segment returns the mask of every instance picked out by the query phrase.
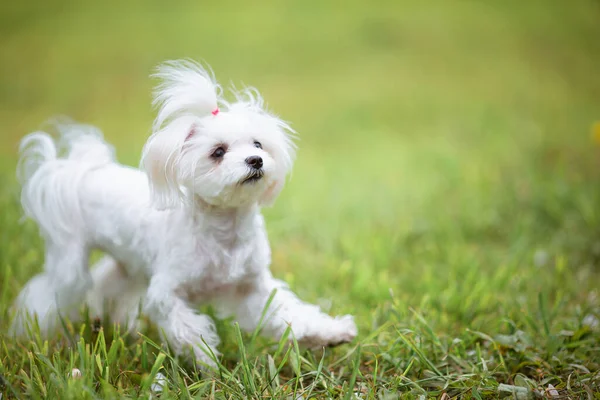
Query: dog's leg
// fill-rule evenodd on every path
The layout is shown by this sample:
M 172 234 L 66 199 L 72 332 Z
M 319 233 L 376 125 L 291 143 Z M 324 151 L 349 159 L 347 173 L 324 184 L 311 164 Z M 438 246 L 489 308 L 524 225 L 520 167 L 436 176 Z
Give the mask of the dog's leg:
M 290 291 L 284 283 L 273 278 L 269 275 L 251 283 L 240 286 L 234 293 L 230 293 L 227 297 L 222 297 L 214 304 L 221 316 L 227 316 L 234 315 L 241 328 L 251 332 L 260 325 L 263 333 L 276 339 L 280 338 L 289 324 L 297 341 L 304 346 L 311 348 L 318 348 L 351 342 L 357 336 L 357 329 L 352 316 L 348 315 L 337 317 L 332 317 L 320 311 L 318 306 L 305 303 L 298 299 L 296 295 Z M 274 289 L 276 292 L 265 314 L 265 307 Z
M 55 297 L 53 291 L 49 290 L 51 286 L 51 276 L 45 273 L 41 273 L 30 279 L 22 289 L 17 298 L 14 305 L 15 315 L 11 328 L 11 333 L 16 336 L 21 337 L 27 335 L 30 322 L 37 317 L 40 328 L 40 332 L 43 337 L 47 337 L 56 327 L 57 323 L 57 310 L 55 304 Z
M 179 355 L 191 348 L 197 361 L 212 368 L 217 367 L 210 353 L 212 352 L 215 356 L 219 355 L 216 348 L 220 341 L 216 333 L 213 322 L 210 317 L 196 313 L 177 292 L 178 281 L 174 280 L 170 275 L 159 274 L 152 277 L 146 296 L 146 302 L 143 309 L 147 316 L 156 324 L 167 341 Z
M 47 336 L 57 327 L 59 314 L 65 317 L 69 317 L 85 298 L 85 294 L 92 284 L 88 268 L 88 262 L 89 252 L 85 246 L 74 241 L 66 245 L 58 245 L 51 243 L 47 245 L 44 272 L 31 279 L 22 290 L 16 301 L 17 317 L 13 324 L 13 332 L 18 335 L 27 334 L 26 324 L 28 319 L 37 316 L 42 336 Z
M 135 279 L 128 274 L 124 266 L 118 262 L 111 256 L 106 255 L 94 265 L 91 270 L 93 285 L 93 289 L 87 294 L 87 303 L 90 309 L 91 316 L 96 317 L 103 317 L 107 312 L 112 322 L 116 322 L 126 327 L 127 331 L 131 331 L 137 328 L 137 320 L 140 304 L 147 288 L 147 282 L 143 279 Z

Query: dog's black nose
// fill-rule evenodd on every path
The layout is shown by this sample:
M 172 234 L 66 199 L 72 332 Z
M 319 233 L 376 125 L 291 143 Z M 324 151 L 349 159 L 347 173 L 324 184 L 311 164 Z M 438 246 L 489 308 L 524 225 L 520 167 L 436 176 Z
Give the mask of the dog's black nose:
M 259 169 L 262 168 L 263 165 L 263 161 L 261 157 L 259 156 L 249 156 L 251 157 L 246 158 L 245 162 L 251 167 L 255 169 Z

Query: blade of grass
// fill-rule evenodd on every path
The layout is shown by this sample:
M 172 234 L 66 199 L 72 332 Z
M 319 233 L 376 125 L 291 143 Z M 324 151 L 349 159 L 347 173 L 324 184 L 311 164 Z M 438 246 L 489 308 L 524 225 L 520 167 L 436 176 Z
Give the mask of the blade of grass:
M 351 377 L 349 382 L 348 389 L 344 397 L 345 400 L 351 399 L 354 392 L 353 390 L 355 385 L 357 376 L 359 372 L 360 364 L 361 352 L 361 348 L 359 344 L 353 362 L 353 368 Z
M 415 353 L 417 354 L 418 358 L 430 368 L 437 376 L 441 377 L 445 376 L 437 368 L 421 350 L 416 345 L 416 344 L 397 329 L 396 330 L 399 336 L 399 339 Z

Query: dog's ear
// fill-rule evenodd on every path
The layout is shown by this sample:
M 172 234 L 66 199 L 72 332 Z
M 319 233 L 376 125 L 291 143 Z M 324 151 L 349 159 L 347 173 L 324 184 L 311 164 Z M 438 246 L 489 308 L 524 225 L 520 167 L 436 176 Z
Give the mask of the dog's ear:
M 181 204 L 186 198 L 180 183 L 180 162 L 185 141 L 195 134 L 196 126 L 189 118 L 183 117 L 172 122 L 162 129 L 154 133 L 147 142 L 143 150 L 141 167 L 146 173 L 149 180 L 153 205 L 159 209 L 174 208 Z

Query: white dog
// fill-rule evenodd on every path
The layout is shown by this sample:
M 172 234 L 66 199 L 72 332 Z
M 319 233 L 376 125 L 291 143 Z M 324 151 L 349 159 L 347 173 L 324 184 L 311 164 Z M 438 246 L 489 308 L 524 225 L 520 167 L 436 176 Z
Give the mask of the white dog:
M 162 80 L 155 94 L 155 102 L 159 107 L 152 134 L 144 148 L 141 163 L 144 172 L 117 164 L 112 150 L 95 128 L 81 125 L 63 125 L 58 127 L 61 134 L 58 147 L 48 134 L 39 131 L 28 135 L 22 140 L 19 174 L 23 186 L 22 204 L 27 216 L 36 221 L 46 242 L 44 271 L 28 282 L 15 303 L 19 312 L 12 329 L 17 334 L 25 334 L 29 317 L 36 314 L 42 333 L 47 334 L 56 328 L 59 314 L 74 317 L 74 312 L 86 301 L 93 313 L 109 312 L 114 320 L 131 327 L 140 308 L 158 327 L 177 353 L 192 349 L 196 360 L 213 366 L 209 352 L 217 353 L 218 339 L 211 318 L 194 311 L 199 304 L 213 304 L 220 317 L 234 316 L 242 329 L 251 331 L 257 328 L 272 292 L 277 289 L 262 324 L 262 332 L 274 338 L 281 337 L 289 324 L 299 342 L 312 348 L 349 342 L 357 335 L 357 328 L 351 316 L 329 317 L 316 306 L 303 303 L 280 281 L 274 279 L 269 269 L 271 253 L 260 207 L 272 203 L 279 193 L 292 166 L 294 153 L 293 131 L 286 123 L 266 111 L 260 96 L 253 88 L 236 93 L 236 101 L 230 104 L 220 97 L 220 87 L 202 67 L 192 62 L 177 61 L 163 64 L 155 75 Z M 90 271 L 87 259 L 94 248 L 105 252 L 106 256 Z

